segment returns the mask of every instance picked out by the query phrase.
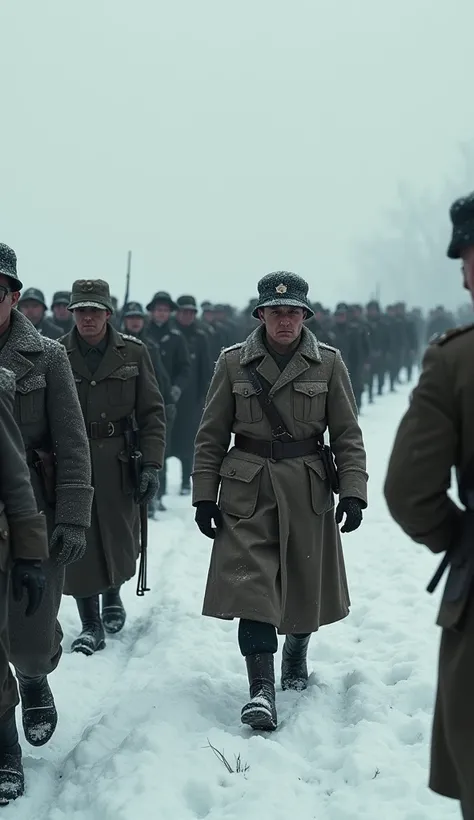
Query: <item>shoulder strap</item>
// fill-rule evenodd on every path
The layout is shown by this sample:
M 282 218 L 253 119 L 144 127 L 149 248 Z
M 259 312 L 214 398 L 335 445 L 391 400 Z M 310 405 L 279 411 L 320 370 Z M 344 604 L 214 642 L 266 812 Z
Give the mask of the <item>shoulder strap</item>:
M 256 392 L 256 396 L 262 408 L 263 412 L 270 424 L 272 429 L 272 438 L 287 441 L 292 440 L 293 437 L 288 430 L 280 414 L 269 395 L 271 385 L 264 379 L 268 387 L 262 383 L 261 378 L 257 372 L 255 364 L 251 363 L 246 367 L 250 381 Z

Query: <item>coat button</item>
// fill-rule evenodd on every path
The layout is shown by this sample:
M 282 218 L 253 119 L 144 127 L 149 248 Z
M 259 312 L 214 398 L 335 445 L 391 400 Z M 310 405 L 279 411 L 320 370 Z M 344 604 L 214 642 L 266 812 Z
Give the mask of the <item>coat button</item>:
M 2 534 L 1 532 L 3 538 L 8 538 L 8 531 L 6 530 L 2 530 Z
M 102 412 L 100 415 L 101 418 L 104 419 L 108 416 L 107 415 L 105 412 Z
M 313 395 L 314 393 L 314 391 L 315 390 L 311 389 L 307 392 L 309 392 L 309 395 Z
M 91 386 L 96 386 L 96 382 L 97 381 L 93 380 L 90 382 Z
M 235 476 L 236 474 L 236 470 L 234 469 L 230 469 L 228 473 L 229 476 Z
M 249 393 L 248 389 L 244 389 L 244 395 L 248 395 L 248 391 Z

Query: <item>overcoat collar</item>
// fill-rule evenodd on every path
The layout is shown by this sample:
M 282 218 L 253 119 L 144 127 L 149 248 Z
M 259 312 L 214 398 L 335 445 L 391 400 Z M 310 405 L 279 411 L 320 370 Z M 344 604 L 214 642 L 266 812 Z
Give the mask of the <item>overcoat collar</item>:
M 309 369 L 311 363 L 321 364 L 321 355 L 316 337 L 303 325 L 300 343 L 289 363 L 282 372 L 268 351 L 264 343 L 265 328 L 262 325 L 252 332 L 243 344 L 240 350 L 240 365 L 243 367 L 260 359 L 257 370 L 272 386 L 269 393 L 271 397 L 279 390 Z
M 32 361 L 27 357 L 31 354 L 41 354 L 44 350 L 44 343 L 43 338 L 30 321 L 19 311 L 15 309 L 11 314 L 11 324 L 8 338 L 1 352 L 1 364 L 14 372 L 17 380 L 21 379 L 27 375 L 34 367 L 34 360 Z
M 77 330 L 76 326 L 61 340 L 66 348 L 71 366 L 74 371 L 90 381 L 102 381 L 112 374 L 117 368 L 124 364 L 126 344 L 121 335 L 109 324 L 108 333 L 108 345 L 98 368 L 96 372 L 92 375 L 80 351 L 77 341 Z

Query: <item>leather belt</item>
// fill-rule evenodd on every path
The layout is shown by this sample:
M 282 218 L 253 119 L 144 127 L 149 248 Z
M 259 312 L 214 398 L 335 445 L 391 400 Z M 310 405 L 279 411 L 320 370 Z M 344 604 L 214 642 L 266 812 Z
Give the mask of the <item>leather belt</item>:
M 88 439 L 94 440 L 122 436 L 125 431 L 127 423 L 127 419 L 120 419 L 122 420 L 114 421 L 90 422 L 87 426 Z
M 235 447 L 247 453 L 276 461 L 289 458 L 296 458 L 321 452 L 322 448 L 319 438 L 314 438 L 284 442 L 277 440 L 266 440 L 254 439 L 241 434 L 235 434 Z

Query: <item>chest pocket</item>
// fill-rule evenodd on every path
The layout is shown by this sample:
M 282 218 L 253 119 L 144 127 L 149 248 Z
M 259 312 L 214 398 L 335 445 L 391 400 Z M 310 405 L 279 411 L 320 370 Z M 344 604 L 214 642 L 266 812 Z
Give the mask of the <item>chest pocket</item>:
M 235 400 L 235 419 L 246 424 L 254 423 L 262 421 L 263 417 L 263 411 L 257 398 L 255 389 L 250 381 L 243 381 L 233 383 L 233 392 Z
M 313 381 L 309 382 L 301 381 L 295 381 L 293 384 L 293 415 L 296 420 L 304 422 L 314 422 L 323 420 L 326 415 L 326 404 L 328 389 L 327 382 L 319 381 Z
M 107 377 L 107 396 L 108 400 L 111 405 L 134 405 L 136 394 L 136 379 L 139 374 L 138 364 L 132 363 L 120 367 Z
M 45 401 L 46 379 L 42 373 L 38 375 L 27 377 L 17 382 L 16 389 L 15 403 L 17 416 L 22 424 L 27 424 L 37 422 L 45 415 Z

